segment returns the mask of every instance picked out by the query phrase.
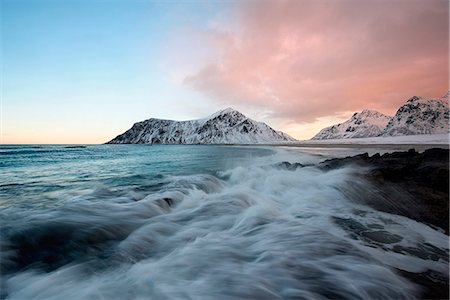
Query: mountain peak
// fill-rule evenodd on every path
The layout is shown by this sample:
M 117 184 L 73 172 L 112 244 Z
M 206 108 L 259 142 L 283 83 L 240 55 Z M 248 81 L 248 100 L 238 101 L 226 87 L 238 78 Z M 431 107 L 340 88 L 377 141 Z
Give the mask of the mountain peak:
M 350 119 L 342 123 L 333 125 L 323 129 L 311 139 L 337 139 L 366 137 L 410 135 L 423 134 L 436 134 L 449 132 L 449 120 L 450 110 L 448 106 L 449 91 L 444 97 L 430 98 L 418 96 L 412 96 L 398 109 L 394 117 L 390 117 L 376 111 L 366 109 L 361 112 L 354 113 Z
M 432 134 L 449 133 L 449 119 L 450 111 L 448 105 L 448 93 L 444 97 L 438 98 L 433 98 L 419 97 L 415 96 L 411 98 L 402 106 L 398 110 L 396 114 L 388 124 L 383 132 L 383 136 L 415 135 L 420 134 Z
M 375 110 L 365 109 L 359 113 L 358 114 L 358 115 L 367 116 L 383 116 L 385 115 Z
M 240 117 L 241 118 L 245 118 L 245 116 L 243 114 L 236 110 L 230 107 L 227 107 L 227 108 L 220 110 L 214 113 L 205 119 L 206 120 L 214 119 L 215 118 L 219 116 L 230 115 L 235 115 Z
M 330 139 L 353 138 L 376 136 L 380 135 L 391 118 L 377 111 L 365 109 L 363 111 L 354 113 L 351 118 L 344 122 L 323 129 L 311 139 Z
M 221 110 L 216 113 L 219 113 L 224 114 L 229 113 L 236 112 L 236 110 L 230 107 L 228 107 L 226 108 Z
M 434 98 L 430 98 L 419 96 L 414 96 L 407 100 L 406 103 L 406 104 L 411 103 L 409 104 L 414 104 L 416 105 L 420 103 L 427 103 L 439 101 L 438 102 L 448 103 L 450 91 L 441 97 Z
M 415 96 L 411 97 L 411 98 L 406 101 L 408 102 L 414 102 L 422 99 L 423 98 L 418 96 Z
M 152 119 L 137 123 L 129 130 L 107 143 L 114 144 L 244 144 L 275 143 L 296 140 L 286 134 L 275 130 L 264 123 L 257 122 L 249 118 L 232 108 L 228 107 L 217 112 L 203 119 L 184 121 L 179 121 Z
M 378 114 L 379 112 L 374 110 L 366 109 L 365 109 L 360 113 L 363 114 Z

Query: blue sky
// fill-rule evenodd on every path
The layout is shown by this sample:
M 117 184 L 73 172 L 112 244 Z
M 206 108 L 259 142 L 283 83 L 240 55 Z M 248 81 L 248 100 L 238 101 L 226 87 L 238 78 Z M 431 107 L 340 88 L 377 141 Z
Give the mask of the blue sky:
M 201 118 L 230 106 L 253 118 L 301 139 L 310 138 L 321 129 L 349 118 L 354 112 L 369 108 L 392 116 L 410 96 L 440 97 L 448 91 L 449 73 L 449 5 L 448 0 L 389 0 L 344 0 L 227 1 L 74 0 L 1 0 L 2 111 L 0 143 L 103 143 L 130 128 L 133 123 L 153 117 L 180 120 Z
M 134 122 L 152 117 L 160 117 L 182 119 L 200 117 L 207 111 L 208 103 L 203 95 L 175 82 L 166 67 L 172 58 L 170 54 L 173 33 L 183 28 L 192 27 L 200 28 L 208 25 L 209 19 L 221 7 L 212 5 L 197 5 L 193 2 L 103 1 L 19 1 L 2 1 L 3 121 L 3 143 L 98 143 L 106 141 L 130 127 Z

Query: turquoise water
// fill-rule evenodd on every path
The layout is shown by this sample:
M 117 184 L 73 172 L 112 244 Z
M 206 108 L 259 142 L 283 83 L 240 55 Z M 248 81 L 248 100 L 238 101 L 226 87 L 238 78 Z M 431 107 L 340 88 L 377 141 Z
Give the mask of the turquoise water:
M 274 153 L 274 150 L 261 148 L 208 146 L 164 145 L 151 146 L 145 145 L 90 145 L 83 148 L 67 148 L 74 146 L 54 145 L 12 145 L 0 146 L 0 197 L 2 206 L 15 204 L 46 206 L 55 204 L 63 199 L 55 199 L 54 195 L 66 194 L 70 197 L 80 191 L 98 188 L 105 188 L 115 192 L 126 191 L 133 191 L 143 193 L 158 190 L 160 185 L 165 182 L 164 178 L 168 176 L 198 174 L 217 174 L 217 172 L 243 164 L 252 158 L 267 156 Z
M 414 298 L 420 295 L 421 287 L 402 277 L 399 270 L 415 273 L 429 272 L 435 280 L 448 280 L 448 237 L 439 230 L 403 217 L 380 212 L 354 202 L 354 198 L 378 192 L 359 176 L 367 170 L 351 167 L 327 171 L 317 168 L 316 164 L 329 157 L 357 154 L 358 150 L 340 149 L 306 151 L 293 148 L 167 145 L 89 145 L 79 148 L 56 145 L 2 145 L 0 149 L 0 185 L 1 299 L 319 299 L 337 298 L 368 299 Z M 302 163 L 305 167 L 290 169 L 283 167 L 280 162 Z

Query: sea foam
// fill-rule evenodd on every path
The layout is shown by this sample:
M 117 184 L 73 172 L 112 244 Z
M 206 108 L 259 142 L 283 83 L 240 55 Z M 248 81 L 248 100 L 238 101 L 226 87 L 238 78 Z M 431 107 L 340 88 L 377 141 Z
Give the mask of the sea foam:
M 318 299 L 341 298 L 364 299 L 413 298 L 420 294 L 420 287 L 401 277 L 398 271 L 421 272 L 429 270 L 448 278 L 448 236 L 431 227 L 406 218 L 376 211 L 352 201 L 346 192 L 356 183 L 370 192 L 371 186 L 357 176 L 361 169 L 349 167 L 324 172 L 312 164 L 321 160 L 318 156 L 279 151 L 270 157 L 251 158 L 244 164 L 212 174 L 171 175 L 162 177 L 157 189 L 135 198 L 130 192 L 118 193 L 105 187 L 85 192 L 57 207 L 35 209 L 33 213 L 9 210 L 10 216 L 2 234 L 3 297 L 10 299 L 275 299 Z M 309 166 L 288 170 L 276 166 L 279 161 L 296 161 Z M 393 251 L 398 247 L 418 249 L 419 254 Z

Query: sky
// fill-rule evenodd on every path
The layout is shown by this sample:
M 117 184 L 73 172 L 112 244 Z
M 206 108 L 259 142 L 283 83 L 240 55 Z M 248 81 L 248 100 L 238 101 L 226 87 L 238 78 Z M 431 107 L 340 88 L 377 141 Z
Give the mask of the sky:
M 179 120 L 202 118 L 226 107 L 233 107 L 251 118 L 262 121 L 299 139 L 308 139 L 324 127 L 346 120 L 356 111 L 372 109 L 391 115 L 411 96 L 439 97 L 449 91 L 449 2 L 445 0 L 314 0 L 178 1 L 111 0 L 1 0 L 1 143 L 103 143 L 130 128 L 132 124 L 152 117 Z

